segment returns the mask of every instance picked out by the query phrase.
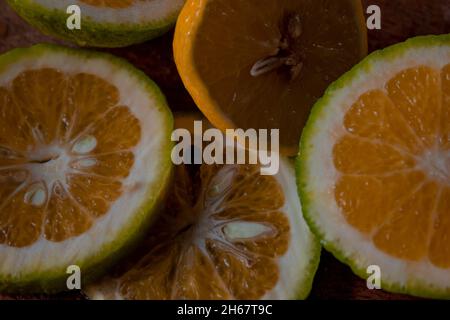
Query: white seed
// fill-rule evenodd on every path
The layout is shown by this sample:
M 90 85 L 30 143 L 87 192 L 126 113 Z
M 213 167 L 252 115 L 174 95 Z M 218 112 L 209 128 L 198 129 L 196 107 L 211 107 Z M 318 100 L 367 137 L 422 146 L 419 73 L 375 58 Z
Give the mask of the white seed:
M 92 151 L 96 148 L 97 144 L 97 141 L 95 137 L 90 135 L 88 135 L 79 139 L 75 144 L 72 149 L 73 152 L 79 154 L 86 154 Z
M 42 184 L 37 184 L 30 187 L 30 188 L 25 194 L 24 199 L 25 203 L 30 204 L 36 207 L 41 207 L 46 201 L 47 196 L 45 188 Z
M 289 20 L 288 27 L 288 32 L 290 36 L 294 39 L 295 39 L 301 36 L 303 30 L 302 29 L 301 19 L 299 15 L 295 15 Z
M 77 166 L 83 168 L 88 168 L 93 166 L 96 165 L 97 161 L 95 159 L 89 158 L 88 159 L 84 159 L 80 160 L 77 162 Z
M 273 57 L 269 57 L 258 60 L 253 66 L 250 71 L 251 76 L 256 77 L 267 73 L 276 69 L 285 64 L 285 58 L 275 56 Z
M 223 229 L 223 231 L 227 238 L 231 240 L 240 239 L 245 239 L 254 238 L 263 234 L 271 231 L 271 228 L 261 223 L 241 221 L 231 222 L 226 225 Z

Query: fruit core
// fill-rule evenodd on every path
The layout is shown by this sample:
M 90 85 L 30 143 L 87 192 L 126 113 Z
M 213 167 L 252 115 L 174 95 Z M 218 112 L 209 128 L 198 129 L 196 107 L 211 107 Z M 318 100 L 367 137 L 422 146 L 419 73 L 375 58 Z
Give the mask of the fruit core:
M 300 15 L 295 13 L 286 15 L 281 24 L 280 30 L 282 34 L 278 46 L 272 54 L 257 61 L 253 66 L 250 72 L 251 75 L 255 77 L 277 70 L 283 72 L 287 72 L 289 79 L 294 80 L 299 76 L 303 67 L 302 56 L 298 49 L 301 43 L 302 27 L 302 23 Z
M 435 180 L 444 185 L 450 186 L 450 150 L 443 151 L 445 150 L 434 149 L 425 152 L 422 156 L 418 158 L 418 164 L 424 172 L 428 174 L 429 178 Z

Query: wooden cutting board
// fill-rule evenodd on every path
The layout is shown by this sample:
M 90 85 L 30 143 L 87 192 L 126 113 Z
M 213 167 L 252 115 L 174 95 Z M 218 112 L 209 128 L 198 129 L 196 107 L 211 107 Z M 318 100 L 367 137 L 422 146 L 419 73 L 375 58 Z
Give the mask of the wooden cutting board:
M 370 51 L 376 50 L 418 35 L 450 33 L 450 0 L 363 0 L 364 8 L 373 4 L 379 5 L 382 12 L 382 29 L 369 31 L 369 47 Z M 184 111 L 197 110 L 196 106 L 185 89 L 178 75 L 172 56 L 172 32 L 162 37 L 143 44 L 125 48 L 106 50 L 112 53 L 125 58 L 149 75 L 161 88 L 168 99 L 169 105 L 173 111 Z M 382 290 L 368 290 L 365 281 L 355 276 L 347 266 L 339 262 L 330 254 L 323 251 L 320 264 L 309 299 L 415 299 L 412 297 L 388 293 Z M 44 36 L 24 22 L 9 8 L 4 0 L 0 0 L 0 54 L 12 48 L 28 46 L 32 44 L 45 42 L 58 43 L 73 46 L 73 45 Z M 82 295 L 74 294 L 64 294 L 55 296 L 21 296 L 12 298 L 80 299 Z

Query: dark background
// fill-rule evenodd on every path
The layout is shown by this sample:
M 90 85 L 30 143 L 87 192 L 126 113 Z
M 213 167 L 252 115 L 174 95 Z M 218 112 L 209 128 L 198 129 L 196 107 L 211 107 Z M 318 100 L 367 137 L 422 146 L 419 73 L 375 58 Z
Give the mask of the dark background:
M 369 31 L 369 50 L 373 51 L 418 35 L 450 33 L 450 0 L 362 0 L 365 11 L 368 5 L 375 4 L 381 6 L 382 18 L 382 29 Z M 196 106 L 185 89 L 178 75 L 172 56 L 172 31 L 167 35 L 143 44 L 125 48 L 106 50 L 112 53 L 125 58 L 149 75 L 160 87 L 166 96 L 172 111 L 184 111 L 197 110 Z M 347 266 L 340 263 L 330 254 L 323 250 L 319 269 L 316 275 L 310 299 L 415 299 L 408 296 L 388 293 L 381 290 L 368 290 L 365 281 L 355 276 Z M 24 22 L 9 8 L 4 0 L 0 0 L 0 54 L 8 50 L 18 47 L 22 47 L 41 42 L 52 42 L 73 46 L 42 35 Z M 22 296 L 12 298 L 81 298 L 76 294 L 63 294 L 54 297 Z

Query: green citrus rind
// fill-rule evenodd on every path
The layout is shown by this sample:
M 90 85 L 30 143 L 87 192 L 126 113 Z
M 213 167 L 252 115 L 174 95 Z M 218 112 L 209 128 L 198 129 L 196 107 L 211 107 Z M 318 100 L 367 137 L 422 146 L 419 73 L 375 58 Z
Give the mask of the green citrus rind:
M 159 19 L 138 24 L 129 24 L 104 22 L 100 23 L 89 17 L 82 17 L 82 21 L 81 30 L 69 30 L 66 25 L 69 15 L 65 12 L 60 10 L 47 8 L 33 1 L 27 0 L 7 0 L 7 2 L 18 14 L 30 24 L 45 34 L 73 42 L 81 46 L 103 47 L 108 48 L 123 47 L 144 42 L 162 35 L 174 27 L 180 8 Z
M 280 169 L 276 177 L 285 194 L 285 206 L 283 210 L 290 221 L 290 230 L 291 238 L 289 242 L 289 248 L 279 260 L 278 271 L 278 282 L 260 298 L 272 300 L 284 299 L 293 300 L 302 300 L 308 297 L 312 288 L 313 280 L 319 264 L 321 249 L 320 244 L 316 237 L 309 229 L 301 213 L 300 203 L 296 188 L 294 165 L 293 159 L 283 157 L 280 162 Z M 138 270 L 145 270 L 145 266 L 149 259 L 149 252 L 142 251 L 139 259 L 134 264 L 125 266 L 125 268 L 118 268 L 118 273 L 112 273 L 99 281 L 93 283 L 84 290 L 84 294 L 91 299 L 96 300 L 127 299 L 121 290 L 123 284 L 122 280 L 124 275 L 132 270 L 133 275 Z M 191 114 L 188 119 L 196 118 L 196 116 Z M 176 118 L 175 122 L 181 118 Z M 129 279 L 126 275 L 125 279 Z
M 320 262 L 321 253 L 322 247 L 318 239 L 311 229 L 311 233 L 313 233 L 314 239 L 309 250 L 310 260 L 308 266 L 302 271 L 306 274 L 309 274 L 303 280 L 296 285 L 298 289 L 295 295 L 290 300 L 304 300 L 308 298 L 310 294 L 313 287 L 314 279 L 318 269 Z M 308 227 L 309 225 L 307 221 Z
M 312 289 L 315 275 L 319 266 L 321 253 L 321 246 L 318 239 L 310 229 L 302 214 L 301 209 L 303 205 L 299 199 L 296 200 L 300 202 L 300 209 L 298 213 L 299 217 L 302 221 L 305 230 L 301 230 L 292 228 L 292 232 L 307 232 L 307 244 L 302 244 L 302 250 L 305 250 L 302 254 L 303 259 L 307 260 L 307 264 L 302 267 L 300 272 L 302 276 L 298 280 L 293 286 L 295 289 L 293 295 L 287 295 L 286 299 L 295 300 L 303 300 L 308 297 Z M 286 157 L 282 162 L 289 171 L 285 171 L 291 178 L 295 186 L 295 165 L 295 161 L 291 158 Z M 296 242 L 292 241 L 291 246 L 295 246 Z M 285 193 L 290 192 L 286 188 Z M 291 192 L 296 193 L 295 189 Z
M 104 243 L 97 249 L 96 253 L 73 262 L 72 264 L 79 266 L 81 270 L 82 286 L 105 273 L 113 263 L 125 255 L 145 234 L 154 217 L 160 210 L 165 197 L 172 173 L 171 150 L 173 145 L 170 138 L 173 126 L 173 116 L 167 105 L 166 99 L 156 84 L 142 72 L 124 60 L 109 54 L 77 49 L 72 49 L 54 45 L 41 44 L 28 48 L 21 48 L 12 50 L 0 56 L 0 77 L 9 65 L 16 63 L 22 59 L 34 59 L 52 52 L 86 59 L 93 58 L 101 58 L 126 73 L 129 77 L 133 77 L 142 84 L 142 88 L 151 96 L 155 103 L 155 107 L 164 117 L 165 128 L 164 137 L 167 144 L 159 150 L 162 165 L 156 174 L 159 184 L 155 184 L 147 190 L 146 195 L 133 215 L 121 229 L 118 235 L 110 243 Z M 66 272 L 67 264 L 48 270 L 26 273 L 13 277 L 0 274 L 0 292 L 7 293 L 55 293 L 67 290 L 66 281 L 68 276 Z
M 314 160 L 311 156 L 313 148 L 317 147 L 310 142 L 323 124 L 320 120 L 334 107 L 333 100 L 337 93 L 345 88 L 355 80 L 371 72 L 376 72 L 373 65 L 378 62 L 393 62 L 410 50 L 421 48 L 444 47 L 450 47 L 450 34 L 434 36 L 422 36 L 413 38 L 385 49 L 374 52 L 332 84 L 326 91 L 323 97 L 313 107 L 308 121 L 303 131 L 300 143 L 300 148 L 296 163 L 296 170 L 298 191 L 301 199 L 304 217 L 313 233 L 319 238 L 323 247 L 330 252 L 340 261 L 350 267 L 355 274 L 364 279 L 369 278 L 365 266 L 358 263 L 358 256 L 351 256 L 344 247 L 337 243 L 330 241 L 327 236 L 327 231 L 323 229 L 318 220 L 319 213 L 316 209 L 316 200 L 312 191 L 309 187 L 311 179 L 317 178 L 312 171 L 310 165 Z M 432 287 L 419 279 L 413 278 L 408 279 L 406 285 L 394 280 L 386 280 L 382 275 L 381 280 L 382 289 L 390 292 L 437 299 L 450 299 L 450 287 L 444 288 Z

